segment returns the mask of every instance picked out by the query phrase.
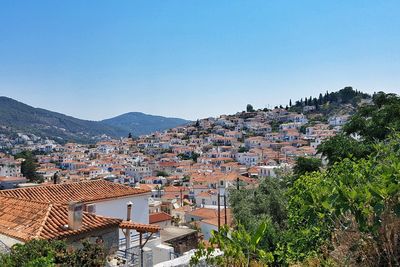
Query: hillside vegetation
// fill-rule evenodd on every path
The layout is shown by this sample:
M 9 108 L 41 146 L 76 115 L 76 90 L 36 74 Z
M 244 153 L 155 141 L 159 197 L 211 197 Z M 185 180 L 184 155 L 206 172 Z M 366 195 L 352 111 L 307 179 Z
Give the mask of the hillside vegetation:
M 236 225 L 236 229 L 223 228 L 219 233 L 215 232 L 210 240 L 211 246 L 201 248 L 191 260 L 194 265 L 204 256 L 210 265 L 225 266 L 400 266 L 400 99 L 397 95 L 380 92 L 373 95 L 371 103 L 360 108 L 343 129 L 342 133 L 322 143 L 318 150 L 330 163 L 324 167 L 314 159 L 299 158 L 293 174 L 262 180 L 258 188 L 250 189 L 231 190 L 229 199 L 233 212 Z M 224 257 L 214 257 L 213 250 L 217 247 L 224 252 Z M 358 134 L 359 138 L 353 139 L 354 134 Z
M 7 97 L 0 97 L 0 134 L 15 137 L 16 133 L 31 134 L 44 138 L 52 139 L 60 143 L 71 141 L 83 143 L 91 143 L 105 136 L 116 138 L 115 137 L 127 136 L 130 132 L 135 135 L 144 134 L 149 134 L 155 131 L 163 130 L 187 123 L 187 120 L 148 115 L 141 113 L 130 113 L 99 122 L 79 119 L 59 113 L 39 108 L 35 108 Z
M 131 112 L 129 113 L 123 114 L 113 118 L 108 119 L 101 121 L 105 124 L 116 128 L 121 130 L 126 133 L 131 133 L 135 136 L 146 134 L 157 131 L 161 131 L 167 129 L 174 128 L 174 127 L 187 124 L 189 121 L 183 119 L 175 118 L 170 118 L 159 116 L 150 115 L 138 112 Z

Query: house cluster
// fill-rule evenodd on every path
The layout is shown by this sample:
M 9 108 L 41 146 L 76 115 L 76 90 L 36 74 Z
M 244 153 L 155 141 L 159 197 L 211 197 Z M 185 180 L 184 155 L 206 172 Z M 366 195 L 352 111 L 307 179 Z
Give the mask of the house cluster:
M 56 146 L 56 142 L 54 140 L 44 139 L 40 137 L 30 133 L 30 134 L 21 133 L 11 134 L 7 133 L 8 127 L 0 125 L 0 151 L 6 151 L 4 150 L 10 151 L 15 154 L 27 149 L 35 150 L 43 152 L 51 152 L 54 147 Z
M 38 165 L 37 173 L 43 177 L 44 183 L 38 185 L 28 184 L 21 172 L 21 160 L 5 154 L 0 154 L 0 186 L 6 190 L 0 191 L 0 202 L 21 206 L 21 211 L 38 216 L 26 216 L 25 221 L 21 219 L 25 233 L 17 234 L 18 225 L 5 224 L 0 230 L 0 242 L 10 245 L 36 237 L 43 238 L 66 238 L 73 243 L 83 236 L 103 239 L 109 249 L 128 261 L 141 255 L 154 265 L 177 257 L 196 247 L 199 239 L 208 240 L 213 230 L 224 224 L 232 225 L 233 221 L 228 199 L 231 190 L 257 187 L 260 179 L 273 179 L 281 173 L 290 171 L 297 157 L 317 157 L 317 146 L 325 139 L 336 134 L 348 117 L 332 117 L 328 123 L 310 122 L 306 115 L 278 108 L 270 111 L 246 112 L 199 120 L 188 125 L 134 138 L 101 141 L 92 145 L 69 143 L 62 145 L 51 143 L 25 146 L 24 149 L 43 151 L 36 157 Z M 68 219 L 68 208 L 75 203 L 81 203 L 83 215 L 79 230 L 73 230 Z M 143 235 L 150 239 L 145 246 L 140 246 L 137 235 Z M 45 229 L 35 229 L 36 225 L 45 225 Z M 133 205 L 127 218 L 127 206 Z M 48 216 L 42 215 L 48 211 L 55 215 Z M 18 182 L 10 182 L 14 179 L 23 179 Z

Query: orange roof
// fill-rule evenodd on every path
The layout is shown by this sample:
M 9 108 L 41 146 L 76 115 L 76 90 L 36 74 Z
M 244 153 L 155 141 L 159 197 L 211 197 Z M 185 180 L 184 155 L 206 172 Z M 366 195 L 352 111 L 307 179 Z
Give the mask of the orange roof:
M 216 226 L 218 226 L 218 217 L 213 217 L 215 218 L 205 219 L 200 222 L 200 224 L 203 223 L 210 224 Z M 231 226 L 233 221 L 233 219 L 232 215 L 229 208 L 228 210 L 227 208 L 227 215 L 226 213 L 227 221 L 227 225 Z M 225 222 L 224 223 L 225 217 L 225 211 L 223 208 L 220 213 L 220 222 L 222 226 Z
M 66 229 L 62 227 L 68 224 L 68 210 L 67 206 L 63 205 L 52 204 L 34 201 L 30 201 L 8 197 L 0 196 L 0 233 L 10 236 L 22 241 L 27 241 L 33 239 L 59 239 L 100 229 L 111 227 L 118 227 L 121 221 L 121 219 L 109 218 L 83 212 L 82 221 L 82 227 L 77 230 Z
M 216 209 L 204 208 L 198 208 L 200 209 L 196 209 L 188 213 L 190 215 L 203 218 L 204 219 L 209 219 L 214 218 L 218 216 L 217 214 L 217 210 Z
M 149 190 L 140 189 L 102 180 L 96 180 L 94 181 L 88 181 L 59 184 L 55 184 L 44 186 L 25 188 L 5 190 L 0 191 L 0 196 L 8 196 L 26 200 L 44 201 L 50 203 L 66 204 L 71 201 L 91 202 L 119 197 L 148 193 Z
M 164 212 L 160 212 L 158 213 L 153 213 L 149 214 L 149 223 L 152 224 L 159 222 L 167 221 L 171 221 L 172 220 L 172 216 Z
M 178 186 L 170 185 L 172 186 L 168 186 L 164 187 L 164 191 L 167 192 L 171 193 L 174 192 L 180 192 L 180 190 L 184 191 L 188 191 L 190 189 L 184 186 Z
M 157 225 L 153 225 L 137 223 L 130 221 L 122 221 L 119 226 L 122 229 L 132 229 L 137 231 L 138 232 L 148 232 L 155 233 L 160 231 L 160 227 Z
M 0 182 L 15 181 L 19 181 L 24 182 L 28 180 L 24 177 L 20 177 L 4 176 L 0 176 Z

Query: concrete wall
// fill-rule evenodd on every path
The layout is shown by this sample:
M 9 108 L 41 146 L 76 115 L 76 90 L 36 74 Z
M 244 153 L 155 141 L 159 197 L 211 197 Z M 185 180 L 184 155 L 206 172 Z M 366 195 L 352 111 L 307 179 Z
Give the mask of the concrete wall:
M 73 236 L 67 239 L 66 242 L 76 248 L 78 248 L 82 247 L 82 241 L 86 239 L 87 240 L 92 243 L 97 243 L 95 242 L 102 239 L 102 243 L 101 243 L 104 247 L 108 255 L 112 254 L 118 250 L 119 240 L 119 235 L 118 226 L 115 227 L 96 231 L 94 231 L 79 235 Z
M 130 200 L 133 204 L 132 211 L 132 221 L 139 223 L 149 224 L 149 212 L 148 199 L 150 196 L 150 194 L 144 194 L 146 195 L 128 196 L 130 197 L 119 198 L 111 200 L 107 200 L 94 203 L 96 207 L 96 211 L 95 214 L 100 215 L 111 217 L 118 218 L 126 220 L 127 212 L 127 204 Z M 125 237 L 120 229 L 120 239 Z M 131 231 L 133 235 L 136 231 Z
M 0 234 L 0 241 L 9 248 L 10 248 L 15 244 L 22 244 L 25 243 L 14 238 L 10 237 L 6 235 Z
M 150 197 L 150 193 L 145 195 L 133 196 L 102 201 L 95 203 L 96 207 L 96 214 L 106 216 L 123 219 L 125 220 L 127 215 L 127 204 L 130 200 L 133 204 L 132 211 L 132 220 L 135 222 L 149 224 L 149 213 L 148 198 Z

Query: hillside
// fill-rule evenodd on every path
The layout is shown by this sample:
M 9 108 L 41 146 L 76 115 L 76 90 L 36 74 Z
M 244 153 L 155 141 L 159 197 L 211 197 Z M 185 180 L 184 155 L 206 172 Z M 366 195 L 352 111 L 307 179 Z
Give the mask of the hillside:
M 136 136 L 156 131 L 160 131 L 178 126 L 183 125 L 189 122 L 189 121 L 183 119 L 175 118 L 170 118 L 159 116 L 150 115 L 138 112 L 132 112 L 123 114 L 113 118 L 107 119 L 100 122 L 116 128 L 121 129 L 124 133 L 124 135 L 131 133 Z
M 52 139 L 60 143 L 71 141 L 86 143 L 91 143 L 106 136 L 111 137 L 116 137 L 127 136 L 130 131 L 133 134 L 148 134 L 154 131 L 162 130 L 188 122 L 180 119 L 165 118 L 160 116 L 155 116 L 138 113 L 129 113 L 103 121 L 92 121 L 79 119 L 59 113 L 39 108 L 36 108 L 7 97 L 0 97 L 0 134 L 16 137 L 16 133 L 31 134 L 44 138 Z
M 3 128 L 2 130 L 8 134 L 12 134 L 18 132 L 29 134 L 33 134 L 38 136 L 56 140 L 61 143 L 69 141 L 92 142 L 96 139 L 100 138 L 101 135 L 117 136 L 119 130 L 99 122 L 78 119 L 73 117 L 58 113 L 39 108 L 35 108 L 7 97 L 0 97 L 0 124 Z M 8 128 L 4 130 L 4 126 Z
M 371 101 L 371 95 L 355 90 L 351 87 L 346 87 L 338 91 L 329 93 L 328 91 L 324 94 L 320 93 L 318 97 L 306 97 L 292 103 L 290 99 L 289 106 L 289 110 L 294 112 L 305 113 L 310 117 L 315 116 L 323 121 L 325 121 L 328 117 L 336 115 L 340 115 L 351 114 L 355 113 L 358 108 L 360 104 L 365 103 Z

